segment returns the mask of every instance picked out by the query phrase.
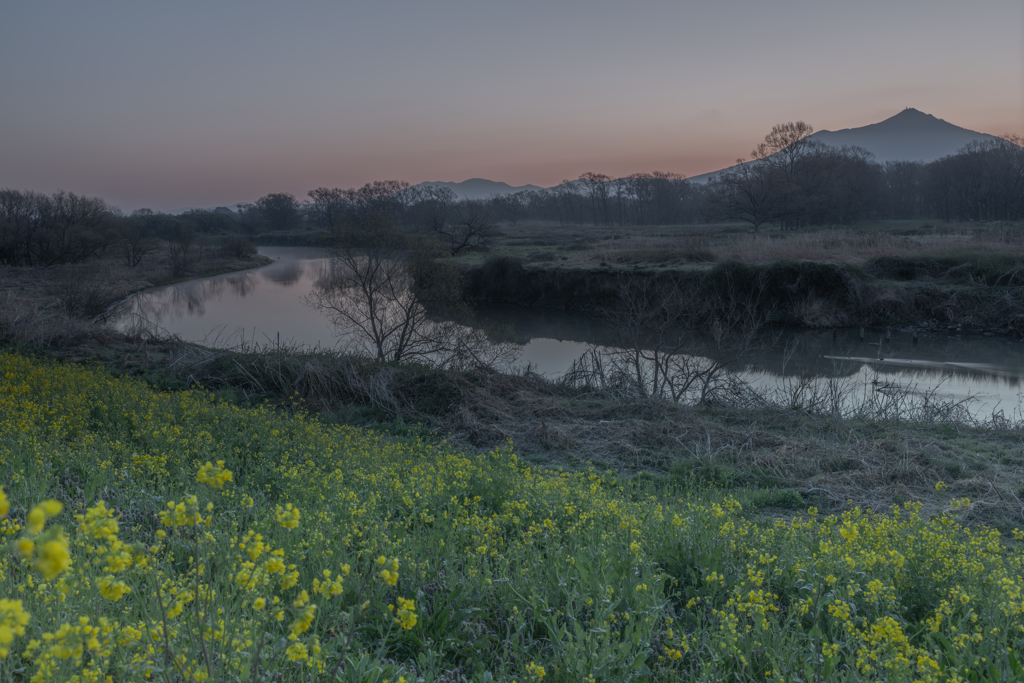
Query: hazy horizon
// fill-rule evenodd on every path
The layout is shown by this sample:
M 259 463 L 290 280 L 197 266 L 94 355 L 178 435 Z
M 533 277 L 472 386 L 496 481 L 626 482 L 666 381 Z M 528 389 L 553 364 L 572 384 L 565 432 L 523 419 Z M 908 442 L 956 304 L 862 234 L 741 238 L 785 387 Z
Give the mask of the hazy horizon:
M 615 176 L 657 170 L 696 175 L 721 168 L 747 153 L 775 123 L 803 119 L 820 131 L 859 127 L 885 119 L 910 106 L 968 129 L 993 134 L 1024 133 L 1024 4 L 1011 0 L 970 3 L 909 1 L 895 6 L 878 0 L 857 4 L 791 2 L 778 6 L 744 0 L 688 6 L 670 2 L 511 4 L 381 2 L 356 6 L 303 3 L 186 2 L 157 6 L 123 2 L 76 3 L 63 1 L 11 5 L 0 28 L 0 78 L 5 85 L 0 105 L 0 186 L 51 192 L 59 188 L 102 197 L 126 210 L 145 206 L 161 210 L 249 201 L 269 192 L 290 192 L 299 197 L 317 186 L 352 187 L 376 179 L 456 182 L 476 177 L 520 185 L 549 186 L 591 170 Z

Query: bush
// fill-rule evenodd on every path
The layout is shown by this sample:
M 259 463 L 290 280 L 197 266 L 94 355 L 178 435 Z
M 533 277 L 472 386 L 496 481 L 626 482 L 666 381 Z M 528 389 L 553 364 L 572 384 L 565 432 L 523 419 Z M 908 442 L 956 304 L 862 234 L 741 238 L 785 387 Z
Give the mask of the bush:
M 253 256 L 257 253 L 256 249 L 250 240 L 246 237 L 242 235 L 232 235 L 225 239 L 220 248 L 220 255 L 225 258 L 243 259 Z

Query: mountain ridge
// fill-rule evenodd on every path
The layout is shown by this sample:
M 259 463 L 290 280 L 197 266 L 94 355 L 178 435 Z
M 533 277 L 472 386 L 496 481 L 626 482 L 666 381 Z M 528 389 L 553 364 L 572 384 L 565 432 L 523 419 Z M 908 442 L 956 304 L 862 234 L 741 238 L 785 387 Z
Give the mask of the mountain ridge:
M 872 154 L 876 162 L 884 164 L 890 161 L 910 161 L 927 163 L 955 153 L 964 146 L 974 141 L 983 142 L 997 140 L 996 136 L 967 129 L 911 107 L 907 108 L 879 122 L 853 128 L 816 131 L 809 138 L 833 147 L 851 146 L 863 148 Z M 432 188 L 443 187 L 451 189 L 459 199 L 487 199 L 491 196 L 550 189 L 530 184 L 514 186 L 504 182 L 475 177 L 460 182 L 446 181 L 425 181 L 412 186 L 418 188 Z M 736 166 L 732 166 L 687 178 L 693 182 L 703 183 Z M 235 211 L 239 210 L 245 203 L 227 205 Z M 195 207 L 188 207 L 170 213 L 180 213 Z
M 871 153 L 877 163 L 904 161 L 928 163 L 953 154 L 971 142 L 982 142 L 998 140 L 996 136 L 967 129 L 908 106 L 898 113 L 879 122 L 859 127 L 842 129 L 836 131 L 822 130 L 809 135 L 809 139 L 834 147 L 859 147 Z M 691 181 L 703 183 L 736 166 L 725 168 L 691 177 Z
M 430 188 L 445 187 L 453 190 L 460 199 L 486 199 L 495 194 L 510 194 L 522 191 L 532 191 L 546 189 L 542 187 L 530 184 L 519 186 L 512 186 L 505 182 L 488 180 L 483 178 L 471 178 L 461 182 L 443 181 L 426 181 L 413 186 L 420 188 Z

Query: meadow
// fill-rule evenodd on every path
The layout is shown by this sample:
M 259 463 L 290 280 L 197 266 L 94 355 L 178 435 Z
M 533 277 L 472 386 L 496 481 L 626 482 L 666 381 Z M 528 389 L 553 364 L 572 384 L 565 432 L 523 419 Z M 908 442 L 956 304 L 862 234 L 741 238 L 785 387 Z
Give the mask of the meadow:
M 880 220 L 847 225 L 817 226 L 795 229 L 768 228 L 754 234 L 748 224 L 717 223 L 713 224 L 624 226 L 557 225 L 524 221 L 516 225 L 502 225 L 488 241 L 488 251 L 462 253 L 456 260 L 468 266 L 482 264 L 489 256 L 510 256 L 537 267 L 579 269 L 607 268 L 613 270 L 627 268 L 673 269 L 695 267 L 734 258 L 749 263 L 810 260 L 860 266 L 879 258 L 939 259 L 950 258 L 985 261 L 994 257 L 1012 257 L 1019 262 L 1024 252 L 1024 234 L 1018 221 L 936 223 L 918 220 Z
M 295 681 L 817 681 L 999 681 L 1024 679 L 1016 654 L 1024 644 L 1024 563 L 1018 530 L 1004 538 L 997 530 L 960 524 L 970 501 L 950 495 L 942 512 L 925 518 L 912 503 L 881 514 L 855 509 L 827 518 L 813 510 L 783 519 L 760 516 L 750 510 L 753 494 L 681 491 L 588 468 L 573 472 L 526 467 L 510 445 L 481 455 L 462 452 L 416 428 L 390 434 L 328 423 L 301 408 L 246 407 L 203 389 L 168 392 L 88 366 L 36 359 L 0 352 L 0 511 L 5 541 L 0 571 L 0 681 L 254 680 Z

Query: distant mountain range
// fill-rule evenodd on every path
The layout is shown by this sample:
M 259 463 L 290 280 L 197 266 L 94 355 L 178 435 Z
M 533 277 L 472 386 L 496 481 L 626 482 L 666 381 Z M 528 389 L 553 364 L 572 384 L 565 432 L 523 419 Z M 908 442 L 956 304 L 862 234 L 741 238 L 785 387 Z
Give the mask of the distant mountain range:
M 432 187 L 443 187 L 452 189 L 460 199 L 486 199 L 494 195 L 510 194 L 523 191 L 530 191 L 546 189 L 535 185 L 512 186 L 506 183 L 479 178 L 473 178 L 460 182 L 427 181 L 414 186 L 423 188 Z
M 913 108 L 908 108 L 881 122 L 860 127 L 834 131 L 822 130 L 811 135 L 810 139 L 834 147 L 852 146 L 862 148 L 873 154 L 876 162 L 883 164 L 890 161 L 911 161 L 927 163 L 952 154 L 971 142 L 997 140 L 995 136 L 966 129 L 955 125 Z M 705 182 L 728 169 L 716 171 L 692 177 L 690 181 Z
M 912 108 L 908 108 L 878 123 L 835 131 L 822 130 L 812 134 L 809 138 L 834 147 L 853 146 L 862 148 L 873 154 L 875 162 L 903 161 L 930 162 L 955 153 L 969 142 L 997 140 L 995 136 L 966 129 Z M 535 185 L 512 186 L 506 183 L 480 178 L 473 178 L 460 182 L 431 181 L 421 183 L 413 187 L 448 187 L 461 199 L 486 199 L 492 196 L 545 189 Z M 728 169 L 716 171 L 691 177 L 690 181 L 705 182 Z M 229 205 L 231 211 L 238 211 L 245 203 Z M 182 209 L 170 213 L 180 213 L 189 209 Z

